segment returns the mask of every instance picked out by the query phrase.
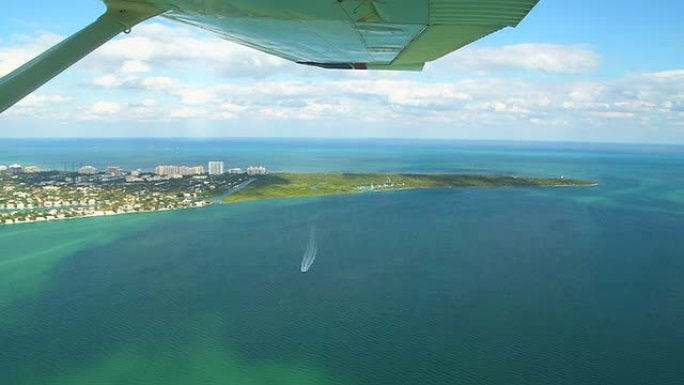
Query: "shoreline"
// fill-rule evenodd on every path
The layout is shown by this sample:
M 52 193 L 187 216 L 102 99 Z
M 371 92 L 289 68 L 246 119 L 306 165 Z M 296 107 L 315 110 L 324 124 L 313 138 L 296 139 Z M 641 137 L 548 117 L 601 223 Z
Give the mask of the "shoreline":
M 546 185 L 512 186 L 421 186 L 383 189 L 332 193 L 328 194 L 304 195 L 279 196 L 267 197 L 253 197 L 232 201 L 223 201 L 218 204 L 223 205 L 228 205 L 246 202 L 263 201 L 267 201 L 281 199 L 304 198 L 314 198 L 321 197 L 338 196 L 379 193 L 399 191 L 424 190 L 431 189 L 488 189 L 511 188 L 534 188 L 557 187 L 595 187 L 600 185 L 598 182 L 591 184 L 568 184 Z
M 121 212 L 103 213 L 66 217 L 58 217 L 49 219 L 37 220 L 33 219 L 33 220 L 9 223 L 4 222 L 0 223 L 0 227 L 5 226 L 42 223 L 47 223 L 66 220 L 73 220 L 106 217 L 135 214 L 148 214 L 162 212 L 180 211 L 185 210 L 205 208 L 214 205 L 210 203 L 200 206 L 195 206 L 175 208 L 167 208 L 151 210 L 133 211 Z
M 555 187 L 595 187 L 600 183 L 551 184 L 505 185 L 456 185 L 452 186 L 448 185 L 438 186 L 403 186 L 379 188 L 375 189 L 358 189 L 351 191 L 343 191 L 325 192 L 317 194 L 297 194 L 282 196 L 250 196 L 226 202 L 225 198 L 240 193 L 252 183 L 258 179 L 251 178 L 239 184 L 236 189 L 224 194 L 217 195 L 201 202 L 204 204 L 182 207 L 164 208 L 149 210 L 116 212 L 96 210 L 89 214 L 65 217 L 67 216 L 26 220 L 18 222 L 4 222 L 0 223 L 0 227 L 4 226 L 53 222 L 62 220 L 79 219 L 113 216 L 132 214 L 147 214 L 151 213 L 192 209 L 205 208 L 216 204 L 221 205 L 226 205 L 244 202 L 262 201 L 279 199 L 302 198 L 310 198 L 332 196 L 337 196 L 414 190 L 423 189 L 445 189 L 468 188 L 514 188 Z M 441 175 L 439 174 L 419 174 L 422 175 Z M 300 173 L 305 175 L 310 173 Z M 270 175 L 278 175 L 278 173 Z

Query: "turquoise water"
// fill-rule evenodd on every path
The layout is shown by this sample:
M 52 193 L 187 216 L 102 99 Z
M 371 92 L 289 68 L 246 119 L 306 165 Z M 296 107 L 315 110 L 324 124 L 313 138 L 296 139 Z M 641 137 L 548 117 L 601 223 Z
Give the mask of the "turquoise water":
M 255 162 L 277 170 L 473 171 L 592 178 L 601 184 L 593 188 L 436 189 L 241 203 L 194 210 L 0 227 L 0 384 L 574 384 L 681 384 L 684 377 L 684 162 L 683 147 L 483 142 L 182 140 L 1 141 L 0 165 L 17 162 L 60 167 L 62 162 L 149 168 L 161 163 L 201 163 L 214 158 L 242 167 Z M 301 262 L 314 226 L 318 254 L 308 273 L 300 273 Z

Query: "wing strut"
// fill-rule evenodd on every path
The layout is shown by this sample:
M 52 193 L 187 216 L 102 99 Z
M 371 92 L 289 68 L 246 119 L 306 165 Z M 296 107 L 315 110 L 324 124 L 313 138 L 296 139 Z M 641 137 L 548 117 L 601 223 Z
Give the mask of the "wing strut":
M 27 95 L 121 32 L 128 31 L 135 25 L 166 10 L 144 3 L 125 1 L 107 1 L 108 10 L 94 22 L 41 54 L 0 79 L 0 114 Z

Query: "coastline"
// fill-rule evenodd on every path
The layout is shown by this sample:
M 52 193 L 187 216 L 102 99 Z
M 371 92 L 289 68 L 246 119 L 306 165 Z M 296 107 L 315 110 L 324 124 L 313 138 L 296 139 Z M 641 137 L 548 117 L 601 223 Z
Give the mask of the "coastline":
M 511 188 L 535 188 L 558 187 L 595 187 L 601 185 L 598 183 L 592 183 L 590 184 L 551 184 L 547 185 L 505 186 L 417 186 L 392 188 L 373 190 L 362 190 L 343 192 L 316 194 L 309 194 L 282 196 L 248 197 L 242 198 L 238 200 L 220 202 L 221 205 L 228 205 L 246 202 L 263 201 L 282 199 L 305 198 L 310 198 L 338 196 L 379 193 L 402 191 L 436 189 L 488 189 Z
M 193 206 L 173 208 L 164 208 L 152 210 L 129 211 L 121 212 L 97 212 L 92 214 L 66 217 L 56 217 L 48 219 L 37 220 L 37 219 L 9 223 L 5 222 L 0 223 L 0 227 L 7 226 L 27 224 L 46 223 L 58 221 L 69 220 L 87 219 L 90 218 L 107 217 L 123 215 L 144 214 L 172 211 L 176 211 L 205 208 L 211 206 L 213 203 L 207 203 L 200 206 Z
M 260 177 L 238 194 L 225 197 L 222 203 L 230 203 L 263 199 L 351 194 L 363 192 L 376 192 L 423 188 L 489 187 L 493 188 L 506 187 L 554 187 L 567 186 L 571 187 L 594 186 L 598 184 L 593 181 L 559 177 L 534 177 L 503 175 L 475 174 L 435 173 L 431 174 L 409 173 L 338 173 L 274 173 Z
M 243 173 L 229 173 L 178 175 L 168 175 L 156 173 L 142 173 L 138 170 L 129 172 L 116 167 L 111 167 L 109 171 L 87 174 L 55 170 L 23 172 L 23 167 L 20 171 L 0 172 L 0 225 L 7 225 L 53 221 L 63 219 L 94 217 L 201 207 L 217 202 L 228 192 L 243 187 L 249 183 L 242 183 L 248 176 Z M 172 168 L 176 166 L 163 166 Z
M 455 174 L 377 174 L 373 173 L 359 174 L 327 173 L 277 173 L 268 175 L 272 178 L 284 178 L 295 176 L 299 178 L 310 178 L 314 176 L 334 178 L 342 178 L 344 183 L 331 190 L 323 190 L 327 183 L 316 179 L 314 185 L 296 185 L 298 181 L 285 179 L 285 183 L 277 184 L 261 184 L 252 182 L 258 182 L 260 178 L 251 178 L 239 184 L 225 194 L 219 194 L 201 201 L 197 201 L 192 205 L 176 207 L 167 207 L 149 210 L 110 211 L 100 210 L 93 210 L 82 215 L 67 216 L 47 215 L 37 218 L 14 222 L 0 222 L 0 226 L 5 225 L 17 225 L 59 221 L 59 220 L 92 218 L 131 214 L 145 214 L 166 211 L 171 211 L 202 208 L 217 204 L 229 204 L 265 200 L 349 195 L 368 193 L 376 193 L 424 189 L 484 188 L 557 187 L 594 187 L 600 184 L 595 182 L 567 179 L 568 183 L 544 183 L 559 180 L 551 178 L 524 178 L 529 184 L 510 184 L 510 178 L 517 179 L 516 177 L 484 175 L 485 178 L 501 178 L 501 181 L 490 184 L 458 184 L 454 182 L 464 183 L 459 178 L 483 177 L 483 175 Z M 419 184 L 408 185 L 404 182 L 400 183 L 362 185 L 356 178 L 390 178 L 386 175 L 394 177 L 418 178 Z M 282 191 L 273 190 L 274 187 L 281 188 L 292 184 L 296 187 L 288 191 L 286 195 L 282 195 Z M 454 178 L 449 185 L 447 180 L 436 182 L 428 178 Z M 416 183 L 415 179 L 408 183 Z M 244 191 L 248 193 L 241 196 Z

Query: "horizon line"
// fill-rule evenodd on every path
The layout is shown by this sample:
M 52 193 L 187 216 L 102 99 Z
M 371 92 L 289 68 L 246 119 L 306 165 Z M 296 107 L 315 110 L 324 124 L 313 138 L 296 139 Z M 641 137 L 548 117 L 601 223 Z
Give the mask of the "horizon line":
M 494 139 L 486 138 L 480 139 L 466 138 L 433 137 L 427 138 L 405 137 L 384 137 L 380 136 L 376 137 L 335 137 L 275 136 L 271 137 L 263 136 L 184 136 L 93 136 L 20 137 L 4 137 L 0 136 L 0 141 L 5 140 L 194 140 L 198 141 L 219 140 L 279 140 L 283 141 L 292 140 L 344 141 L 384 140 L 391 141 L 420 141 L 424 142 L 439 141 L 462 142 L 487 142 L 510 143 L 545 143 L 568 144 L 587 144 L 596 145 L 600 144 L 611 145 L 676 146 L 674 147 L 684 146 L 684 143 L 658 142 L 617 141 L 571 140 L 543 139 Z

